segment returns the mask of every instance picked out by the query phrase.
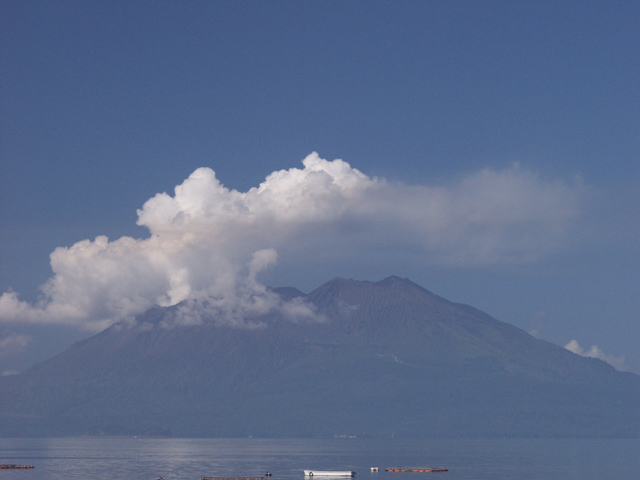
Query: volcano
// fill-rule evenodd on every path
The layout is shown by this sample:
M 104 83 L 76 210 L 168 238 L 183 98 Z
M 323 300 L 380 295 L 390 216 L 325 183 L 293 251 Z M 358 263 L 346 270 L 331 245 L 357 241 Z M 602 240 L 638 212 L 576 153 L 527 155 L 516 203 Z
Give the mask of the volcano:
M 582 357 L 500 321 L 472 307 L 445 300 L 409 280 L 391 276 L 376 283 L 335 278 L 306 295 L 292 287 L 272 289 L 287 301 L 305 302 L 318 312 L 314 320 L 290 321 L 276 311 L 253 320 L 252 327 L 226 326 L 212 320 L 197 325 L 168 327 L 166 321 L 180 306 L 153 308 L 132 322 L 117 324 L 18 375 L 0 378 L 0 436 L 159 435 L 186 437 L 326 437 L 341 436 L 384 437 L 640 437 L 640 375 L 618 371 L 601 360 Z

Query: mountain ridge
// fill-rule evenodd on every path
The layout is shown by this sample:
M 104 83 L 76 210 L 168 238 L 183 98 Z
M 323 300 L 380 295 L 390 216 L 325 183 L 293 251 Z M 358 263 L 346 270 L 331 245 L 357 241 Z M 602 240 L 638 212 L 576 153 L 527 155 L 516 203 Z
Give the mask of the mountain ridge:
M 14 377 L 0 378 L 0 434 L 7 436 L 114 434 L 206 436 L 322 437 L 348 433 L 363 436 L 527 436 L 601 436 L 640 437 L 640 376 L 617 371 L 601 360 L 580 357 L 559 346 L 538 339 L 471 306 L 451 302 L 408 280 L 393 276 L 375 283 L 335 278 L 306 294 L 292 287 L 270 289 L 284 300 L 305 300 L 318 313 L 315 320 L 289 321 L 277 310 L 259 318 L 259 327 L 243 328 L 220 324 L 215 318 L 200 325 L 162 327 L 179 306 L 152 308 L 133 322 L 117 324 Z

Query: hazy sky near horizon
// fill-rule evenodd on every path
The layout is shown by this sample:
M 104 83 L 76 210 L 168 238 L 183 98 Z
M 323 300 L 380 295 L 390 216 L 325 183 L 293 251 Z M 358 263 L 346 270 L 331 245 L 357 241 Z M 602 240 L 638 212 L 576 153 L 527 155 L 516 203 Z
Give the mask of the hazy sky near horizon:
M 374 281 L 393 275 L 405 277 L 450 300 L 473 305 L 502 320 L 579 354 L 597 356 L 624 370 L 640 371 L 640 3 L 621 1 L 566 1 L 190 2 L 0 1 L 0 129 L 0 373 L 19 371 L 118 320 L 133 316 L 154 304 L 168 305 L 184 299 L 205 296 L 219 300 L 220 312 L 232 319 L 273 306 L 262 285 L 291 285 L 307 292 L 335 276 Z

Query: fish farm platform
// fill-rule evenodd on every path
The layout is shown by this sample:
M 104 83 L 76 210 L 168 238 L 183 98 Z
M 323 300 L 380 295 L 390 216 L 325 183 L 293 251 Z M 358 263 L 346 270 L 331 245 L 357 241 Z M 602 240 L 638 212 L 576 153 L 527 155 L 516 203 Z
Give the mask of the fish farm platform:
M 391 472 L 418 472 L 423 473 L 440 472 L 444 472 L 448 471 L 448 468 L 438 467 L 390 467 L 384 471 Z

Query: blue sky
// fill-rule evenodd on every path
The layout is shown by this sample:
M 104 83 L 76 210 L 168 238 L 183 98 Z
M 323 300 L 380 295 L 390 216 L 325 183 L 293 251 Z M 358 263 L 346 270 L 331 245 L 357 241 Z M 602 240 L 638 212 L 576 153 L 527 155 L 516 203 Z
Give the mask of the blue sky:
M 335 276 L 377 281 L 391 274 L 407 277 L 447 299 L 472 305 L 551 342 L 605 358 L 619 367 L 640 373 L 640 63 L 640 6 L 634 2 L 459 2 L 455 1 L 301 2 L 41 2 L 1 0 L 0 293 L 0 372 L 18 371 L 156 300 L 167 303 L 195 292 L 213 294 L 207 283 L 249 286 L 256 276 L 260 284 L 293 285 L 307 292 Z M 188 246 L 189 259 L 167 254 L 168 239 L 203 226 L 207 234 L 228 240 Z M 97 291 L 119 294 L 110 283 L 157 286 L 136 294 L 135 309 L 99 298 Z M 107 276 L 97 256 L 105 254 L 114 270 L 132 272 L 130 277 Z M 157 247 L 163 256 L 162 267 L 141 262 Z M 177 213 L 192 220 L 178 232 Z M 52 271 L 49 255 L 60 246 L 56 266 Z M 152 247 L 150 231 L 167 242 Z M 228 274 L 199 272 L 197 264 Z M 262 183 L 261 197 L 247 193 Z M 252 211 L 250 229 L 241 212 Z M 96 275 L 108 280 L 91 284 Z M 183 184 L 182 197 L 173 190 Z

